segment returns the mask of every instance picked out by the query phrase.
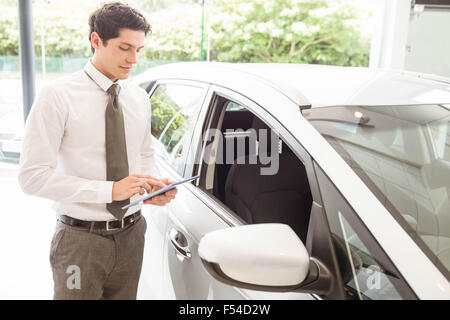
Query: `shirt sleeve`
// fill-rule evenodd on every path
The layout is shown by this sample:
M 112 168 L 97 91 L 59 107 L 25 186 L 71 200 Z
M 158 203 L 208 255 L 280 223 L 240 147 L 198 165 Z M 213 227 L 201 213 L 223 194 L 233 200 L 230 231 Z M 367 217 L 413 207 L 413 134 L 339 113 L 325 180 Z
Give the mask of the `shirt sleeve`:
M 43 88 L 35 100 L 27 120 L 20 158 L 19 183 L 22 189 L 26 194 L 38 196 L 63 203 L 73 202 L 92 203 L 112 203 L 112 193 L 113 181 L 106 181 L 92 180 L 68 175 L 57 169 L 58 152 L 64 135 L 65 125 L 68 114 L 67 106 L 59 100 L 52 85 Z
M 143 142 L 140 155 L 141 157 L 141 166 L 142 174 L 149 175 L 156 178 L 161 178 L 161 174 L 157 165 L 156 158 L 156 150 L 154 146 L 151 131 L 151 104 L 146 94 L 145 96 L 145 102 L 148 107 L 149 113 L 148 111 L 147 124 Z

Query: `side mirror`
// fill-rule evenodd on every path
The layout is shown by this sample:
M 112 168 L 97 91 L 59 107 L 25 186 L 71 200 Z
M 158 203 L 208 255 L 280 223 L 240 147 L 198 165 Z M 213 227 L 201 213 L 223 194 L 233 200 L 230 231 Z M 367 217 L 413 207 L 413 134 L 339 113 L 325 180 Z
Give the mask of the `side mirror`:
M 207 271 L 216 279 L 227 284 L 238 287 L 255 290 L 279 292 L 291 291 L 324 294 L 329 291 L 331 284 L 330 274 L 325 266 L 315 259 L 311 259 L 305 247 L 294 231 L 286 224 L 255 224 L 223 229 L 207 233 L 200 241 L 198 249 L 199 255 Z

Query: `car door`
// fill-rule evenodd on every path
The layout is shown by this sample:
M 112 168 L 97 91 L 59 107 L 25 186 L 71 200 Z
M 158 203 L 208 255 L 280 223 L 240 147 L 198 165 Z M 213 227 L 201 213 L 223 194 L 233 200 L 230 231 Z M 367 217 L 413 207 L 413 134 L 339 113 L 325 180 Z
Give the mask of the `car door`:
M 151 119 L 152 127 L 152 137 L 157 155 L 157 162 L 161 176 L 176 179 L 183 173 L 186 162 L 185 158 L 190 144 L 194 127 L 199 115 L 207 90 L 207 85 L 202 83 L 194 83 L 187 81 L 160 81 L 152 83 L 149 96 L 152 108 L 152 115 Z M 163 281 L 166 268 L 166 256 L 167 250 L 166 231 L 169 213 L 168 207 L 144 206 L 142 209 L 147 221 L 146 243 L 144 251 L 144 258 L 138 294 L 139 299 L 163 299 L 169 296 L 167 291 L 168 287 Z M 145 83 L 146 89 L 149 84 Z
M 225 99 L 228 103 L 232 103 L 231 110 L 237 106 L 244 106 L 266 121 L 275 122 L 262 108 L 244 96 L 230 90 L 212 85 L 209 90 L 205 105 L 194 133 L 193 141 L 190 148 L 184 176 L 188 177 L 197 174 L 201 174 L 201 179 L 195 183 L 187 185 L 179 189 L 176 200 L 168 205 L 167 242 L 168 242 L 166 271 L 164 281 L 173 289 L 171 298 L 182 299 L 313 299 L 312 295 L 297 293 L 285 293 L 261 292 L 233 287 L 215 280 L 204 268 L 198 254 L 198 245 L 201 238 L 210 231 L 242 225 L 246 223 L 219 199 L 211 193 L 211 189 L 207 185 L 208 170 L 206 165 L 208 148 L 208 130 L 212 119 L 216 116 L 215 111 L 217 98 Z M 172 171 L 173 177 L 182 178 Z M 212 150 L 213 154 L 218 150 Z M 285 134 L 285 130 L 280 130 Z
M 375 240 L 369 231 L 360 220 L 358 216 L 325 173 L 315 162 L 314 165 L 322 197 L 324 210 L 338 264 L 339 278 L 343 291 L 343 298 L 355 300 L 387 300 L 416 299 L 417 297 L 381 247 Z
M 244 298 L 238 289 L 229 287 L 213 279 L 204 269 L 198 257 L 197 245 L 203 234 L 210 231 L 224 228 L 239 223 L 236 219 L 229 217 L 218 217 L 215 212 L 219 210 L 194 183 L 179 186 L 176 200 L 171 202 L 167 207 L 167 220 L 165 237 L 166 254 L 164 258 L 164 270 L 163 281 L 167 293 L 166 298 L 173 299 L 239 299 Z M 166 162 L 161 164 L 168 176 L 175 180 L 189 177 L 194 175 L 195 159 L 201 145 L 202 137 L 202 121 L 205 117 L 211 97 L 210 91 L 206 99 L 197 124 L 194 130 L 191 144 L 186 153 L 185 166 L 184 172 L 179 172 Z

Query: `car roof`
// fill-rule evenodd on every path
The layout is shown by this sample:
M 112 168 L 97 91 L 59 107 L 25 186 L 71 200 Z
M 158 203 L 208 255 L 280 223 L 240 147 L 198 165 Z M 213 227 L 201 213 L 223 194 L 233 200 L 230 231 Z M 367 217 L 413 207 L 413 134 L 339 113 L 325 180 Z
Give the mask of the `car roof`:
M 260 81 L 270 86 L 286 95 L 298 105 L 310 105 L 314 107 L 345 105 L 360 105 L 364 106 L 383 105 L 450 104 L 450 78 L 441 77 L 433 75 L 397 70 L 392 70 L 358 67 L 346 67 L 300 64 L 254 63 L 185 62 L 161 65 L 151 68 L 133 79 L 138 82 L 166 78 L 202 81 L 219 85 L 241 82 Z

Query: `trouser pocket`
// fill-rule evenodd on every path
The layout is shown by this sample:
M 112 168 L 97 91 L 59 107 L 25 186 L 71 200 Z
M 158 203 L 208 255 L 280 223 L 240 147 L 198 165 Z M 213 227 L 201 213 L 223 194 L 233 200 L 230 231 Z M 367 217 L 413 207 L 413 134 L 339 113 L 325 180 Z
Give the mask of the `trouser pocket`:
M 55 232 L 52 239 L 50 249 L 50 258 L 49 256 L 51 266 L 53 266 L 56 253 L 59 246 L 65 233 L 65 229 L 63 224 L 62 226 L 62 223 L 58 222 L 56 228 L 55 227 Z

